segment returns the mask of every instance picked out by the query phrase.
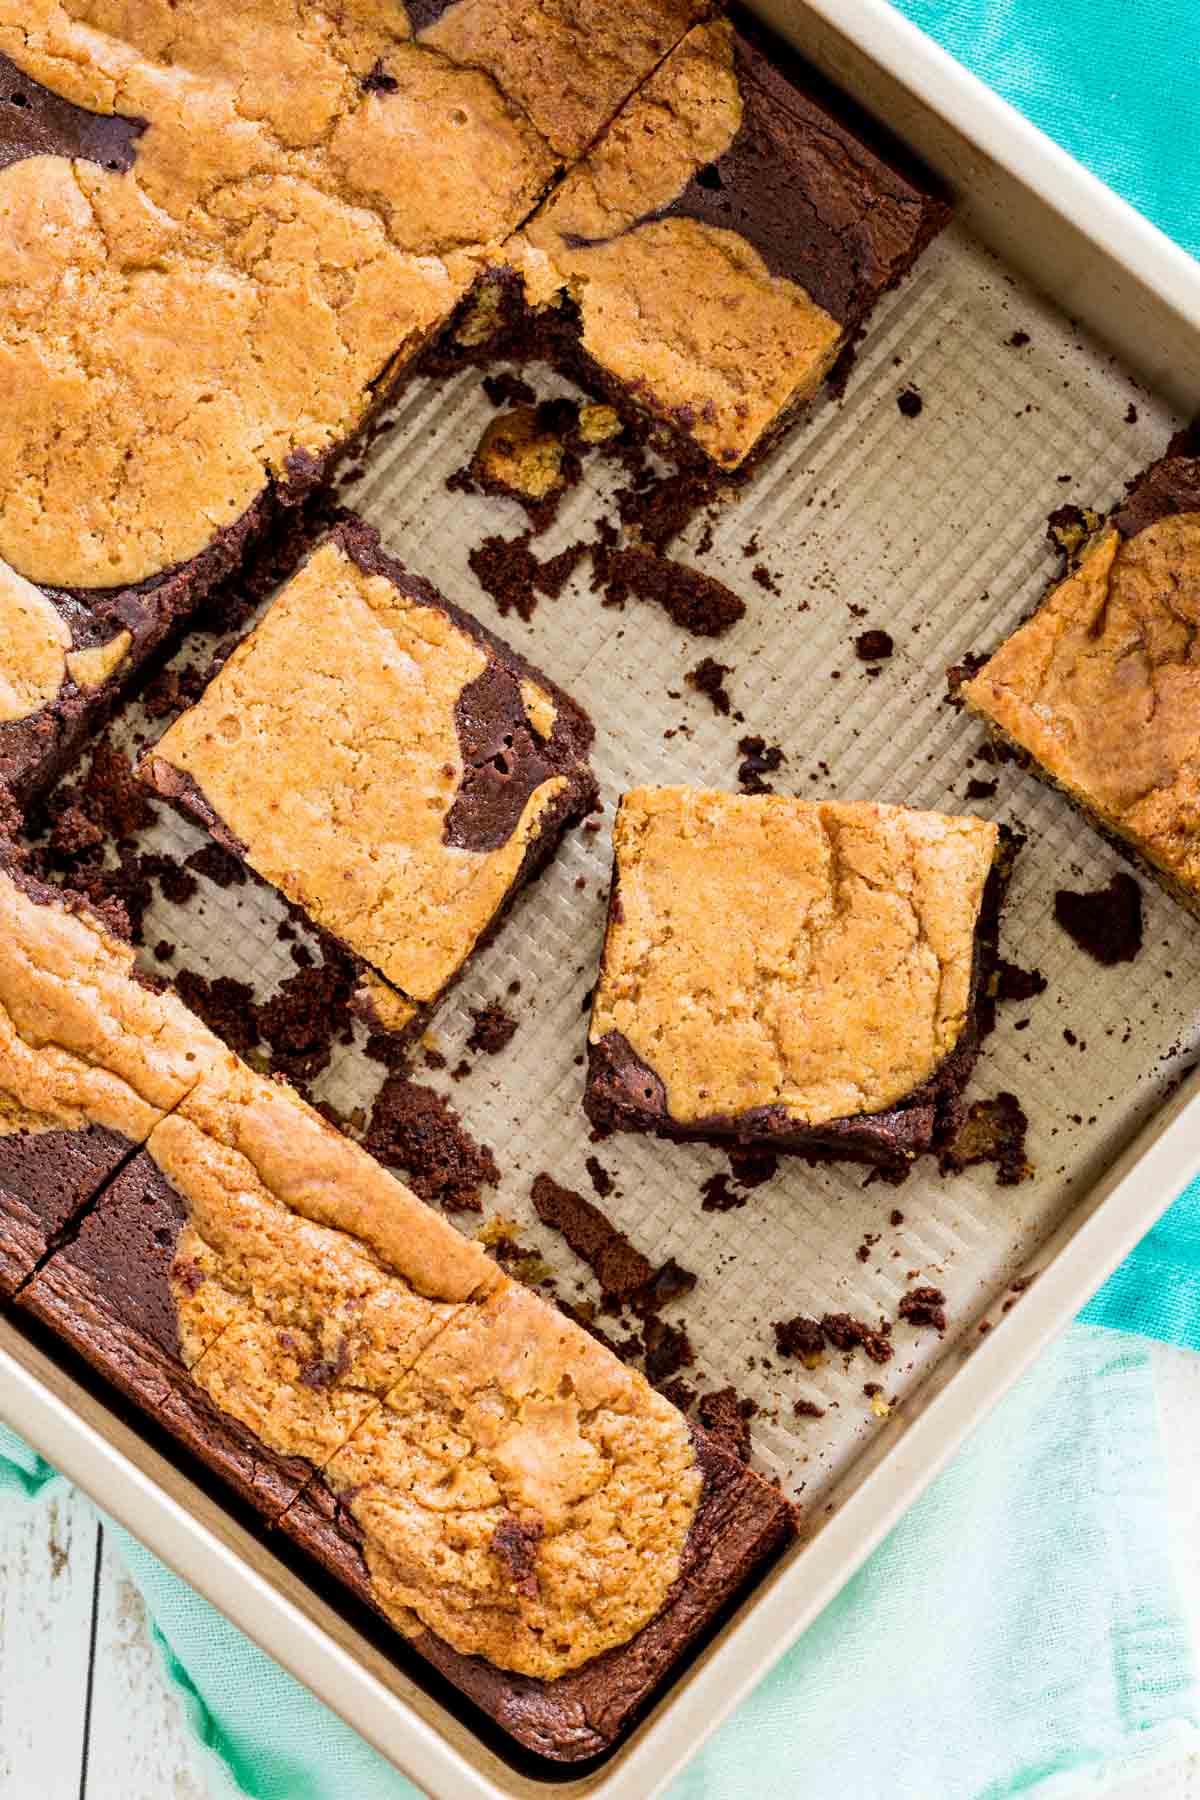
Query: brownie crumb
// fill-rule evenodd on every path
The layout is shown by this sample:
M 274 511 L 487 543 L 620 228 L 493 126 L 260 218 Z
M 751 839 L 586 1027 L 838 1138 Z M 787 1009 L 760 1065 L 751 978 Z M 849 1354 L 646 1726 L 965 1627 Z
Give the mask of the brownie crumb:
M 1018 329 L 1013 332 L 1006 341 L 1007 346 L 1015 348 L 1023 348 L 1031 342 L 1030 334 L 1024 330 Z
M 681 1368 L 693 1366 L 695 1360 L 694 1351 L 687 1333 L 683 1328 L 671 1325 L 652 1314 L 645 1322 L 642 1335 L 645 1375 L 652 1386 L 658 1386 L 676 1376 Z
M 996 794 L 998 787 L 998 780 L 986 780 L 972 776 L 968 781 L 964 797 L 969 801 L 981 800 L 991 798 Z
M 724 686 L 724 678 L 734 672 L 733 666 L 723 664 L 710 657 L 705 657 L 696 667 L 685 674 L 686 683 L 700 694 L 705 695 L 718 715 L 727 716 L 731 713 L 731 699 Z
M 500 408 L 522 404 L 535 404 L 537 399 L 536 391 L 522 377 L 511 371 L 502 371 L 495 374 L 484 375 L 481 383 L 482 389 L 493 406 Z
M 1127 407 L 1124 417 L 1125 424 L 1133 425 L 1138 423 L 1139 417 L 1138 409 L 1134 403 L 1130 402 Z
M 540 595 L 552 600 L 560 597 L 567 582 L 588 548 L 582 543 L 573 544 L 549 559 L 540 559 L 530 547 L 534 533 L 527 531 L 512 539 L 491 534 L 469 552 L 468 563 L 481 586 L 494 600 L 502 617 L 513 611 L 526 623 L 532 619 Z
M 194 875 L 172 857 L 162 853 L 151 852 L 141 855 L 141 868 L 146 877 L 157 882 L 164 898 L 172 904 L 184 905 L 195 895 L 198 885 Z
M 1054 911 L 1056 921 L 1077 945 L 1101 965 L 1112 966 L 1133 960 L 1141 949 L 1143 934 L 1142 894 L 1139 884 L 1125 871 L 1117 871 L 1105 888 L 1083 894 L 1060 889 L 1055 893 Z
M 947 703 L 961 709 L 963 703 L 961 693 L 962 687 L 972 680 L 986 664 L 989 659 L 987 655 L 979 652 L 967 652 L 959 662 L 949 667 L 947 671 L 947 691 L 945 696 Z
M 915 387 L 909 386 L 898 395 L 896 404 L 901 415 L 907 419 L 915 419 L 923 413 L 924 402 L 920 393 Z
M 893 1348 L 886 1327 L 874 1328 L 848 1314 L 824 1314 L 820 1328 L 833 1348 L 844 1353 L 849 1353 L 858 1348 L 862 1348 L 870 1360 L 881 1365 L 890 1361 L 893 1355 Z
M 271 1047 L 271 1069 L 301 1084 L 311 1081 L 330 1064 L 334 1039 L 350 1035 L 350 1004 L 356 982 L 356 965 L 330 940 L 322 940 L 323 963 L 302 968 L 281 982 L 275 993 L 259 1008 L 258 1021 L 262 1036 Z
M 688 1413 L 695 1404 L 697 1397 L 696 1390 L 680 1378 L 676 1377 L 662 1384 L 659 1390 L 663 1396 L 681 1412 Z
M 730 1185 L 730 1176 L 723 1172 L 716 1172 L 708 1177 L 701 1185 L 702 1209 L 707 1212 L 725 1212 L 737 1209 L 745 1205 L 747 1197 L 744 1193 L 737 1193 Z
M 247 870 L 242 861 L 226 848 L 214 841 L 205 845 L 187 857 L 184 866 L 224 889 L 244 884 L 247 880 Z
M 212 980 L 188 968 L 181 968 L 174 976 L 174 985 L 181 998 L 212 1030 L 238 1054 L 244 1057 L 260 1043 L 260 1036 L 253 990 L 249 985 L 227 976 L 220 976 Z
M 1038 968 L 1027 970 L 998 956 L 995 966 L 995 998 L 1002 1002 L 1026 1002 L 1044 992 L 1047 987 L 1047 980 Z
M 739 1397 L 734 1387 L 728 1386 L 701 1396 L 698 1405 L 698 1416 L 703 1427 L 743 1463 L 749 1463 L 751 1451 L 751 1436 L 748 1418 L 742 1412 Z
M 498 1183 L 501 1174 L 490 1149 L 473 1139 L 462 1125 L 459 1115 L 438 1093 L 397 1072 L 387 1076 L 376 1097 L 364 1139 L 365 1148 L 381 1162 L 404 1171 L 409 1185 L 423 1199 L 439 1203 L 447 1210 L 482 1211 L 481 1191 Z
M 547 1172 L 537 1175 L 531 1189 L 534 1207 L 540 1220 L 563 1235 L 571 1249 L 592 1269 L 606 1300 L 627 1301 L 650 1284 L 656 1272 L 653 1266 L 590 1200 L 556 1182 Z
M 946 1297 L 941 1290 L 933 1286 L 919 1286 L 906 1293 L 899 1302 L 898 1317 L 916 1327 L 928 1326 L 942 1333 L 947 1328 Z
M 586 1158 L 585 1166 L 594 1190 L 598 1197 L 605 1198 L 612 1192 L 615 1186 L 614 1178 L 603 1166 L 595 1155 L 590 1155 Z
M 513 1515 L 505 1515 L 496 1526 L 491 1539 L 491 1550 L 505 1569 L 515 1590 L 531 1600 L 538 1599 L 538 1587 L 535 1570 L 538 1549 L 544 1534 L 544 1521 L 539 1517 L 520 1519 Z
M 632 1298 L 633 1309 L 643 1316 L 648 1316 L 690 1293 L 697 1284 L 697 1276 L 678 1263 L 673 1257 L 669 1257 Z
M 897 1228 L 903 1225 L 905 1221 L 905 1215 L 898 1209 L 893 1209 L 889 1216 L 889 1223 L 893 1228 Z
M 862 632 L 854 641 L 854 646 L 857 657 L 863 662 L 872 662 L 885 660 L 891 657 L 894 651 L 894 641 L 890 634 L 883 629 L 873 628 Z
M 778 582 L 766 565 L 758 562 L 751 571 L 751 579 L 763 590 L 776 596 L 780 596 L 781 590 Z
M 823 1357 L 825 1346 L 825 1336 L 820 1322 L 815 1319 L 799 1315 L 789 1320 L 775 1321 L 772 1326 L 775 1337 L 777 1353 L 782 1356 L 800 1358 L 808 1367 L 814 1367 Z
M 495 1055 L 504 1050 L 511 1041 L 518 1028 L 519 1022 L 510 1015 L 499 1001 L 493 1001 L 480 1008 L 470 1010 L 474 1025 L 466 1044 L 466 1049 L 471 1052 Z
M 778 1155 L 768 1149 L 756 1147 L 730 1148 L 727 1153 L 732 1178 L 742 1187 L 752 1189 L 764 1184 L 775 1176 L 779 1167 Z
M 959 1173 L 969 1166 L 989 1162 L 995 1164 L 997 1185 L 1016 1185 L 1034 1173 L 1025 1155 L 1028 1120 L 1015 1095 L 1002 1091 L 994 1098 L 973 1102 L 953 1139 L 940 1153 L 939 1164 L 942 1174 Z
M 717 479 L 711 474 L 692 471 L 678 471 L 664 477 L 652 477 L 647 469 L 638 473 L 633 487 L 620 490 L 616 496 L 618 513 L 623 525 L 641 544 L 661 552 L 685 529 L 695 515 L 715 498 Z
M 824 1418 L 826 1409 L 807 1399 L 799 1398 L 793 1402 L 793 1414 L 798 1418 Z
M 738 741 L 737 748 L 743 760 L 738 767 L 738 778 L 741 791 L 746 794 L 764 794 L 774 792 L 773 788 L 761 778 L 767 774 L 776 772 L 785 760 L 785 754 L 778 745 L 768 745 L 762 736 L 745 736 Z
M 605 605 L 621 606 L 629 595 L 660 605 L 676 625 L 697 637 L 718 637 L 745 616 L 745 603 L 718 579 L 642 546 L 630 546 L 617 549 L 595 548 L 593 589 L 603 593 Z

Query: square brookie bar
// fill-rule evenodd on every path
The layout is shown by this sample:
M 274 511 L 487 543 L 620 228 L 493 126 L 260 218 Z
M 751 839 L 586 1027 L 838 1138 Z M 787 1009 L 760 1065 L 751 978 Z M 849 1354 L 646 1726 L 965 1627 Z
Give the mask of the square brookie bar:
M 381 550 L 375 532 L 356 522 L 341 525 L 316 548 L 210 682 L 199 703 L 174 722 L 140 766 L 145 778 L 362 960 L 361 1008 L 382 1028 L 398 1032 L 415 1028 L 522 887 L 550 856 L 566 827 L 593 807 L 596 790 L 587 759 L 593 728 L 581 709 L 522 659 Z
M 650 419 L 671 455 L 721 473 L 744 472 L 779 436 L 852 345 L 881 296 L 898 283 L 951 214 L 929 178 L 893 148 L 875 149 L 857 126 L 831 112 L 792 52 L 744 16 L 697 25 L 632 98 L 509 249 L 546 347 L 562 366 L 642 425 Z
M 1075 521 L 1077 544 L 1071 568 L 1037 610 L 960 689 L 967 703 L 1003 739 L 1031 758 L 1034 770 L 1059 788 L 1105 833 L 1135 852 L 1151 874 L 1190 909 L 1200 914 L 1200 791 L 1196 761 L 1200 732 L 1200 443 L 1194 430 L 1177 435 L 1162 458 L 1136 480 L 1107 522 Z
M 614 830 L 615 864 L 606 944 L 591 1017 L 586 1109 L 596 1127 L 768 1145 L 817 1157 L 862 1160 L 897 1168 L 951 1137 L 961 1116 L 963 1091 L 978 1053 L 978 1013 L 992 967 L 1009 853 L 999 827 L 981 820 L 870 803 L 811 803 L 779 796 L 746 797 L 684 788 L 636 789 L 623 797 Z

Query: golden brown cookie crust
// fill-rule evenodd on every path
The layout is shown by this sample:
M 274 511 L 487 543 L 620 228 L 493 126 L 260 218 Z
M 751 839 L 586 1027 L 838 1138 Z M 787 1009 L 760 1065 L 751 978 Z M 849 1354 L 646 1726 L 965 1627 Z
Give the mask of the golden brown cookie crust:
M 829 371 L 845 339 L 843 329 L 799 284 L 772 274 L 756 249 L 736 233 L 690 218 L 651 218 L 680 194 L 697 169 L 716 160 L 733 142 L 743 117 L 729 25 L 721 21 L 695 27 L 639 92 L 585 161 L 574 169 L 517 240 L 511 253 L 532 304 L 547 304 L 564 288 L 579 307 L 583 348 L 599 365 L 665 415 L 684 420 L 697 443 L 723 468 L 736 468 L 776 419 L 815 391 Z
M 1200 512 L 1163 517 L 1126 542 L 1112 526 L 1094 538 L 1076 569 L 1050 593 L 1037 613 L 1014 633 L 962 692 L 969 705 L 1035 758 L 1040 767 L 1103 826 L 1133 844 L 1189 904 L 1200 905 L 1200 776 L 1196 765 L 1200 715 Z
M 324 1471 L 363 1531 L 363 1550 L 376 1601 L 401 1630 L 413 1631 L 415 1619 L 463 1654 L 479 1654 L 500 1667 L 549 1681 L 630 1639 L 660 1611 L 675 1580 L 703 1484 L 685 1422 L 672 1406 L 601 1346 L 529 1291 L 507 1281 L 483 1307 L 461 1312 Z M 495 1544 L 497 1530 L 513 1520 L 534 1531 L 533 1582 L 517 1584 Z
M 971 1004 L 975 931 L 998 840 L 998 828 L 983 821 L 870 803 L 810 803 L 779 796 L 746 797 L 686 788 L 635 789 L 623 797 L 614 829 L 615 895 L 590 1030 L 592 1044 L 617 1031 L 663 1083 L 671 1121 L 686 1125 L 772 1106 L 804 1126 L 885 1111 L 927 1080 L 960 1039 Z
M 420 34 L 420 41 L 443 51 L 456 64 L 485 68 L 503 92 L 525 110 L 546 141 L 567 160 L 582 153 L 634 88 L 708 8 L 703 0 L 512 0 L 457 0 Z
M 34 898 L 13 874 L 0 870 L 0 1130 L 108 1128 L 139 1144 L 206 1072 L 231 1060 L 229 1051 L 170 993 L 157 993 L 136 978 L 132 948 L 113 938 L 89 912 Z
M 224 825 L 245 846 L 246 861 L 413 1000 L 432 1000 L 461 965 L 510 892 L 545 810 L 567 785 L 555 775 L 533 790 L 514 833 L 498 849 L 484 852 L 445 842 L 445 825 L 465 772 L 454 711 L 465 689 L 487 669 L 489 653 L 437 606 L 417 603 L 383 576 L 365 574 L 336 543 L 318 549 L 216 676 L 197 705 L 170 726 L 153 755 L 191 778 Z
M 0 323 L 0 381 L 8 401 L 0 427 L 0 556 L 35 583 L 104 588 L 140 581 L 194 556 L 245 513 L 271 476 L 284 481 L 292 454 L 322 455 L 345 440 L 362 418 L 374 379 L 419 348 L 470 286 L 481 260 L 528 212 L 555 167 L 555 155 L 488 75 L 414 43 L 401 7 L 357 0 L 334 17 L 293 0 L 109 4 L 107 0 L 0 0 L 0 48 L 27 75 L 83 108 L 147 121 L 127 171 L 59 157 L 29 157 L 0 171 L 0 233 L 6 298 Z M 367 81 L 378 67 L 388 85 Z

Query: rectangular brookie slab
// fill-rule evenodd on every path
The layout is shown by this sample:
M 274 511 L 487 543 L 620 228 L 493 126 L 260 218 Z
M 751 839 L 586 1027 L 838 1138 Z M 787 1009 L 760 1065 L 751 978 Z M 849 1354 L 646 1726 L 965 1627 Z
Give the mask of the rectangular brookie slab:
M 178 1104 L 19 1295 L 17 1303 L 61 1335 L 117 1387 L 401 1632 L 416 1651 L 523 1745 L 555 1760 L 580 1760 L 609 1746 L 753 1571 L 792 1534 L 794 1510 L 781 1494 L 700 1432 L 605 1347 L 517 1282 L 290 1092 L 227 1057 Z
M 587 759 L 593 728 L 580 708 L 529 664 L 383 551 L 373 530 L 356 521 L 338 526 L 285 585 L 265 615 L 216 673 L 198 703 L 173 723 L 139 766 L 145 778 L 361 960 L 360 1008 L 384 1030 L 412 1032 L 501 918 L 514 896 L 551 856 L 564 830 L 593 806 L 596 790 Z
M 1200 611 L 1200 443 L 1193 428 L 1174 437 L 1165 455 L 1134 481 L 1109 519 L 1071 514 L 1059 523 L 1059 535 L 1074 547 L 1068 571 L 1035 612 L 959 690 L 970 709 L 985 719 L 997 736 L 1023 753 L 1035 772 L 1058 788 L 1103 832 L 1136 856 L 1151 875 L 1193 912 L 1200 913 L 1200 784 L 1196 770 L 1197 722 L 1200 717 L 1200 663 L 1196 650 Z
M 623 796 L 614 830 L 614 868 L 606 943 L 592 1010 L 585 1107 L 596 1128 L 768 1146 L 821 1159 L 864 1160 L 900 1171 L 916 1156 L 948 1141 L 961 1119 L 964 1089 L 974 1066 L 1012 848 L 998 827 L 981 820 L 871 803 L 830 803 L 682 788 L 636 789 Z

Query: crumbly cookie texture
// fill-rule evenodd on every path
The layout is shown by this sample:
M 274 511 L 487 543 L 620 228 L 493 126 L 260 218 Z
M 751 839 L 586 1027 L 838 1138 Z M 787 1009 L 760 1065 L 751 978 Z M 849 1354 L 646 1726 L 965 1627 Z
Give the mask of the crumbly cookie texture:
M 1200 716 L 1200 510 L 1160 516 L 1128 539 L 1113 525 L 1095 534 L 1077 566 L 962 690 L 968 705 L 1035 759 L 1038 767 L 1102 827 L 1132 845 L 1183 902 L 1200 912 L 1200 784 L 1197 779 L 1197 721 Z
M 200 1084 L 151 1135 L 146 1149 L 181 1201 L 184 1215 L 170 1274 L 183 1360 L 208 1397 L 283 1457 L 302 1456 L 325 1472 L 362 1529 L 364 1554 L 379 1607 L 405 1631 L 430 1628 L 455 1648 L 527 1674 L 551 1678 L 632 1637 L 663 1605 L 676 1576 L 703 1482 L 682 1415 L 596 1341 L 503 1274 L 485 1255 L 288 1091 L 237 1065 Z M 514 1518 L 531 1540 L 530 1574 L 518 1585 L 493 1539 Z
M 884 1111 L 920 1087 L 954 1049 L 970 1016 L 976 925 L 998 841 L 997 827 L 981 820 L 869 803 L 810 803 L 779 796 L 746 797 L 684 788 L 638 789 L 624 795 L 614 829 L 615 875 L 609 927 L 589 1034 L 594 1046 L 616 1031 L 663 1084 L 669 1120 L 682 1126 L 729 1119 L 769 1106 L 804 1127 Z
M 169 992 L 158 993 L 137 978 L 132 949 L 112 937 L 85 907 L 74 908 L 60 894 L 28 881 L 17 871 L 0 869 L 0 1133 L 78 1131 L 97 1125 L 139 1144 L 206 1072 L 229 1061 L 225 1047 Z
M 703 1482 L 681 1414 L 614 1356 L 527 1290 L 506 1281 L 483 1307 L 462 1311 L 328 1466 L 324 1474 L 363 1531 L 363 1551 L 377 1602 L 402 1630 L 424 1625 L 461 1653 L 480 1655 L 500 1667 L 551 1681 L 629 1639 L 660 1611 L 676 1578 Z M 504 1532 L 516 1526 L 531 1547 L 529 1578 L 517 1582 L 502 1549 Z
M 184 777 L 250 864 L 413 1001 L 431 1001 L 460 967 L 517 882 L 526 854 L 574 778 L 550 768 L 537 728 L 556 717 L 553 697 L 503 667 L 489 644 L 460 626 L 425 584 L 364 571 L 335 539 L 317 549 L 218 673 L 197 705 L 169 727 L 145 767 L 164 793 Z M 471 746 L 502 702 L 511 708 L 514 723 L 478 770 Z
M 356 0 L 334 16 L 292 0 L 109 4 L 109 0 L 0 0 L 0 48 L 25 76 L 77 108 L 138 123 L 122 155 L 103 161 L 28 153 L 0 168 L 0 383 L 8 400 L 0 427 L 0 556 L 22 575 L 45 585 L 110 588 L 138 582 L 191 558 L 246 512 L 271 478 L 285 483 L 295 465 L 336 448 L 363 418 L 373 383 L 417 351 L 467 290 L 482 261 L 529 211 L 557 164 L 557 154 L 488 74 L 414 41 L 402 7 L 379 0 Z
M 642 78 L 649 73 L 696 20 L 711 10 L 707 0 L 450 0 L 408 0 L 408 12 L 421 42 L 440 49 L 456 64 L 485 68 L 508 97 L 523 108 L 546 141 L 567 160 L 580 155 Z

